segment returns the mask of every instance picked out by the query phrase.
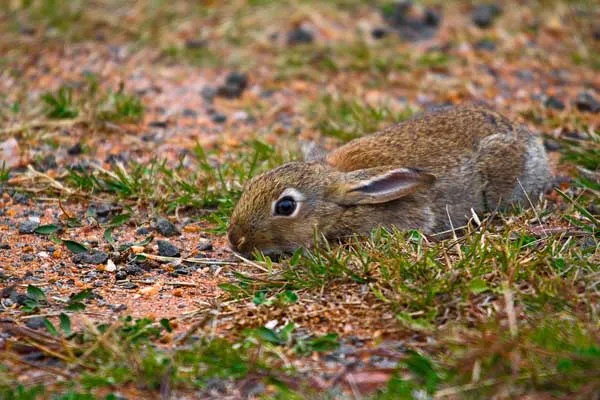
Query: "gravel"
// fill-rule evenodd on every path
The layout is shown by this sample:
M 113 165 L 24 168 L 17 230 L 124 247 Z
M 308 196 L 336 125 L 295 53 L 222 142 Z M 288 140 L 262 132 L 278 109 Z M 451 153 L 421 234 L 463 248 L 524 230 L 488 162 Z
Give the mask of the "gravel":
M 588 91 L 586 91 L 578 94 L 575 100 L 575 105 L 578 110 L 583 112 L 587 112 L 596 113 L 600 112 L 600 103 L 592 93 Z
M 300 26 L 288 32 L 287 37 L 287 42 L 289 45 L 306 44 L 311 44 L 314 40 L 314 34 L 309 30 L 301 26 Z
M 109 258 L 107 254 L 101 251 L 94 251 L 92 252 L 88 252 L 75 254 L 72 259 L 75 264 L 85 264 L 98 265 L 106 263 Z
M 502 11 L 498 5 L 494 4 L 482 4 L 475 7 L 472 12 L 472 20 L 474 24 L 480 28 L 485 28 L 490 27 L 493 23 L 496 17 L 500 15 Z
M 174 224 L 169 221 L 168 219 L 162 217 L 157 219 L 156 224 L 156 228 L 158 232 L 164 236 L 169 237 L 181 235 L 181 233 Z
M 160 256 L 171 257 L 179 257 L 181 253 L 179 248 L 174 245 L 170 242 L 165 240 L 158 240 L 157 242 L 158 248 L 158 252 Z
M 549 96 L 545 101 L 544 104 L 546 107 L 555 109 L 560 110 L 564 110 L 565 108 L 565 104 L 559 99 L 553 96 Z
M 19 233 L 24 234 L 30 234 L 34 233 L 37 228 L 39 227 L 39 223 L 35 221 L 28 220 L 23 222 L 19 225 Z

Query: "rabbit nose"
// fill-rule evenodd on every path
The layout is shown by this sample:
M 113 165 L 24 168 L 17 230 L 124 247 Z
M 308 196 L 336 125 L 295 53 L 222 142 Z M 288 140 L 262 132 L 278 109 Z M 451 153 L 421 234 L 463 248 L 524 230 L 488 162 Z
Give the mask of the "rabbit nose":
M 229 228 L 228 236 L 228 240 L 232 249 L 236 252 L 242 252 L 242 250 L 243 246 L 246 241 L 246 238 L 239 231 L 239 230 L 234 227 Z

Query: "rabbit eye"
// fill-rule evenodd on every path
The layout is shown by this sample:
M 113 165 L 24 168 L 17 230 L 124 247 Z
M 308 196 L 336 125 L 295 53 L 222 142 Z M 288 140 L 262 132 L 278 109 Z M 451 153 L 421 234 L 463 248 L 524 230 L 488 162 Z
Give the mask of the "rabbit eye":
M 293 214 L 296 209 L 297 204 L 293 197 L 289 196 L 285 196 L 277 201 L 274 208 L 274 214 L 280 216 L 289 216 Z

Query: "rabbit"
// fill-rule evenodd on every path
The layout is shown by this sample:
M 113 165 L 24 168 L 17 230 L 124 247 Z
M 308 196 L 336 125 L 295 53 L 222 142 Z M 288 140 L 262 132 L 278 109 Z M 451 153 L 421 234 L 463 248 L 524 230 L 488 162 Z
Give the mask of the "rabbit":
M 256 249 L 267 255 L 280 255 L 292 252 L 299 247 L 309 247 L 314 243 L 315 231 L 329 240 L 341 239 L 348 236 L 368 234 L 374 227 L 395 228 L 402 230 L 417 229 L 428 235 L 466 224 L 474 211 L 478 213 L 502 209 L 516 203 L 526 207 L 549 187 L 552 178 L 546 153 L 541 141 L 524 126 L 517 126 L 491 108 L 475 105 L 445 107 L 422 114 L 373 134 L 357 138 L 329 153 L 313 147 L 304 162 L 290 162 L 255 177 L 247 183 L 231 217 L 227 236 L 233 251 L 250 256 Z

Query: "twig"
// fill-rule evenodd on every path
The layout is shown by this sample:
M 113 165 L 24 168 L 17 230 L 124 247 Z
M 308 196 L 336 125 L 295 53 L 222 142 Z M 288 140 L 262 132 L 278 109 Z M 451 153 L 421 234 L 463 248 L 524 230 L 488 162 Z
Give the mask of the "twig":
M 50 182 L 51 186 L 61 191 L 63 191 L 70 195 L 71 194 L 73 193 L 72 190 L 65 187 L 59 182 L 53 178 L 46 174 L 38 171 L 34 169 L 32 165 L 28 165 L 28 169 L 33 175 L 44 179 Z
M 68 120 L 63 120 L 55 121 L 41 120 L 35 121 L 25 124 L 15 126 L 7 128 L 0 130 L 0 136 L 9 135 L 13 135 L 17 133 L 31 129 L 50 128 L 56 128 L 67 127 L 76 125 L 80 123 L 89 123 L 89 121 L 85 119 L 72 119 Z
M 146 258 L 158 261 L 168 261 L 166 262 L 176 261 L 183 262 L 181 261 L 199 264 L 214 265 L 236 265 L 239 263 L 228 261 L 223 261 L 213 260 L 206 258 L 189 258 L 173 257 L 161 256 L 152 254 L 144 253 L 139 253 L 138 255 L 146 257 Z
M 233 252 L 232 254 L 237 258 L 241 260 L 245 263 L 255 267 L 256 268 L 264 272 L 269 273 L 270 271 L 266 268 L 244 257 L 237 253 Z

